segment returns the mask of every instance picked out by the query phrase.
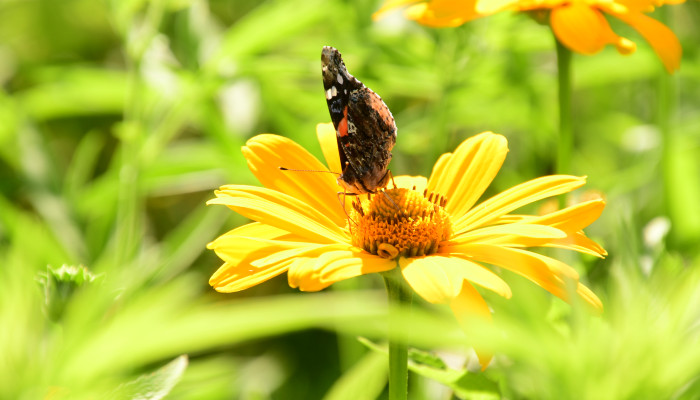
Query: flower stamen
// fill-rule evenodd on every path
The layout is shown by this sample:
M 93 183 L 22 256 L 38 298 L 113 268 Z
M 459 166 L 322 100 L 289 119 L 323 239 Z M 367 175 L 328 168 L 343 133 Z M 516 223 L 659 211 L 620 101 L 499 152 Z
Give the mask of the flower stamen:
M 408 257 L 429 255 L 437 252 L 440 243 L 449 239 L 452 233 L 452 228 L 449 216 L 444 209 L 447 199 L 437 193 L 424 191 L 422 195 L 418 191 L 402 188 L 386 189 L 381 196 L 374 196 L 366 200 L 355 199 L 350 217 L 357 222 L 357 226 L 351 233 L 353 245 L 360 247 L 371 253 L 387 259 L 393 259 L 399 256 Z

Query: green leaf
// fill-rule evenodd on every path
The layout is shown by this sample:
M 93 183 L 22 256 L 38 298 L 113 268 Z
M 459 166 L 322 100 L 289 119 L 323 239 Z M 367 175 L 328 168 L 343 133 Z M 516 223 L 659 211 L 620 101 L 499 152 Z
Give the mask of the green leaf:
M 120 386 L 108 399 L 128 399 L 151 400 L 158 400 L 163 398 L 170 392 L 180 379 L 188 364 L 188 359 L 186 355 L 181 355 L 164 366 L 148 374 L 142 375 L 133 381 Z
M 46 119 L 76 116 L 87 116 L 105 114 L 118 115 L 122 113 L 126 99 L 127 73 L 104 69 L 90 69 L 73 67 L 51 69 L 47 74 L 49 81 L 38 85 L 17 94 L 18 103 L 30 117 L 41 120 Z
M 261 52 L 272 46 L 279 46 L 289 38 L 294 36 L 299 30 L 310 27 L 325 14 L 324 2 L 315 0 L 300 2 L 279 2 L 270 1 L 262 4 L 226 32 L 220 47 L 213 57 L 207 61 L 205 69 L 215 72 L 232 68 L 240 58 Z
M 377 398 L 381 393 L 386 384 L 387 378 L 387 370 L 388 364 L 386 355 L 378 352 L 368 352 L 365 356 L 340 378 L 335 383 L 324 397 L 324 400 L 339 400 L 372 399 Z

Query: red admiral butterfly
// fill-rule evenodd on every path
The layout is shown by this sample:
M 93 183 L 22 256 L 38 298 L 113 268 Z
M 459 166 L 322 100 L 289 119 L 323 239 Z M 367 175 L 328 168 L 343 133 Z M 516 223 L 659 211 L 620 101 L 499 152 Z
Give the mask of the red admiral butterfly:
M 388 167 L 392 156 L 391 151 L 396 141 L 397 131 L 393 116 L 386 105 L 378 95 L 359 81 L 347 71 L 339 51 L 329 46 L 324 46 L 322 53 L 322 71 L 325 94 L 331 118 L 335 128 L 342 172 L 338 178 L 338 184 L 344 188 L 348 194 L 356 194 L 373 193 L 386 186 L 391 176 Z

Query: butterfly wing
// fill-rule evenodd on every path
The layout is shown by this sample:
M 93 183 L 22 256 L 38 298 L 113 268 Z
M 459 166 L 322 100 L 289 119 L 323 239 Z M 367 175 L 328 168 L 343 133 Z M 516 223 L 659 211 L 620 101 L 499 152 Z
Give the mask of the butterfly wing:
M 378 95 L 368 88 L 348 72 L 339 52 L 330 46 L 325 46 L 322 51 L 323 81 L 328 107 L 336 132 L 342 172 L 338 180 L 350 193 L 373 193 L 377 188 L 385 185 L 388 177 L 387 169 L 391 156 L 391 151 L 396 141 L 396 128 L 393 117 L 387 106 Z

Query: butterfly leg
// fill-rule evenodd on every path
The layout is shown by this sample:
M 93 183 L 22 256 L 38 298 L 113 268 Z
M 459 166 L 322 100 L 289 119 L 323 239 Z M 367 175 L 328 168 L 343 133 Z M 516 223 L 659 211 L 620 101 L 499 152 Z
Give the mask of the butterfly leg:
M 352 196 L 357 196 L 357 194 L 353 193 L 349 193 L 346 191 L 342 191 L 344 192 L 337 192 L 337 199 L 348 219 L 348 224 L 350 231 L 351 235 L 352 233 L 352 225 L 350 222 L 355 223 L 353 224 L 358 225 L 349 215 L 345 206 L 346 197 L 349 195 Z M 343 196 L 342 201 L 341 199 L 341 195 Z

